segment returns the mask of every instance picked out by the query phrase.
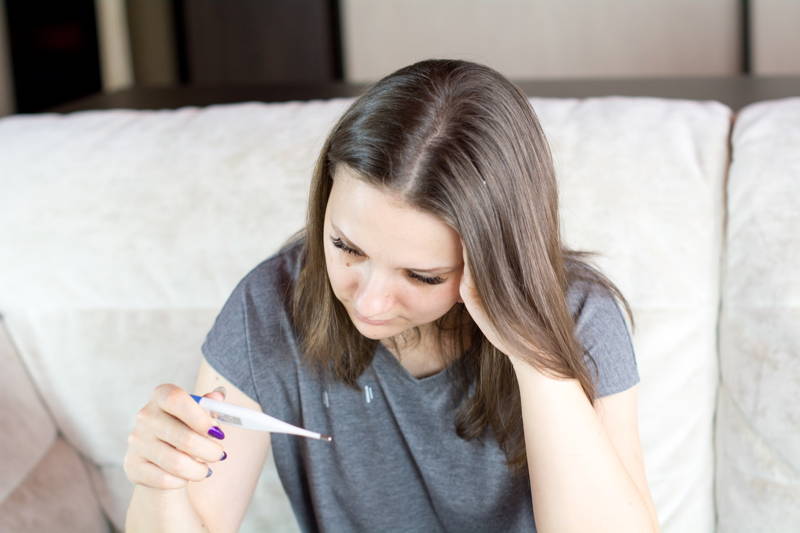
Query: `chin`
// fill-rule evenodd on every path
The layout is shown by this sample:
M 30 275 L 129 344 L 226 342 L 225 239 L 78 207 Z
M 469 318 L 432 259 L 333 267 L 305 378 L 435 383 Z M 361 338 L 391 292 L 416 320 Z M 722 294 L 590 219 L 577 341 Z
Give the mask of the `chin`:
M 358 330 L 361 332 L 362 336 L 372 340 L 379 341 L 390 338 L 393 335 L 382 335 L 371 333 L 365 332 L 361 330 Z
M 365 337 L 374 340 L 383 340 L 395 336 L 398 332 L 393 328 L 386 326 L 373 326 L 361 324 L 356 320 L 352 320 L 353 323 L 357 330 Z

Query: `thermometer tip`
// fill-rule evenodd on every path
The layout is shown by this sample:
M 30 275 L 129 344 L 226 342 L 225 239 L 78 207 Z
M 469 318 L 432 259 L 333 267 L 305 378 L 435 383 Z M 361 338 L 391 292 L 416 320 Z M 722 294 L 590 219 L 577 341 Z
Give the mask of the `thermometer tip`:
M 320 440 L 323 440 L 327 442 L 331 442 L 332 441 L 332 437 L 333 436 L 321 434 L 323 435 L 320 435 Z

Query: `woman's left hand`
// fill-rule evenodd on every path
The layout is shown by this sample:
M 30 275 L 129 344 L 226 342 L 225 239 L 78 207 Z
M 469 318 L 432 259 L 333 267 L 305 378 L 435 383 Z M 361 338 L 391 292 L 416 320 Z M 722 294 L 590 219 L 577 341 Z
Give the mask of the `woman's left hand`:
M 460 296 L 470 315 L 482 332 L 485 337 L 499 350 L 510 357 L 508 349 L 501 341 L 500 336 L 489 320 L 482 302 L 474 286 L 467 258 L 466 249 L 462 240 L 461 242 L 463 259 L 463 270 L 460 282 L 459 289 Z

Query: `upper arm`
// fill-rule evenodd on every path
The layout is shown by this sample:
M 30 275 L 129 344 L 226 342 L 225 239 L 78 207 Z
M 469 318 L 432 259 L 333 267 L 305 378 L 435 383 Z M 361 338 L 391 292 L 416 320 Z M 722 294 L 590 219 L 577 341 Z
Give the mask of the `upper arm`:
M 269 433 L 239 428 L 229 424 L 221 426 L 226 437 L 220 442 L 228 455 L 226 460 L 210 464 L 213 474 L 205 480 L 187 483 L 187 492 L 192 505 L 210 531 L 217 532 L 234 532 L 238 530 L 248 507 L 268 454 L 271 442 Z M 225 402 L 262 412 L 260 405 L 216 371 L 202 358 L 194 389 L 194 394 L 203 395 L 220 385 L 225 387 Z
M 638 395 L 639 385 L 637 384 L 624 391 L 595 399 L 594 407 L 623 465 L 644 499 L 654 523 L 658 525 L 658 518 L 646 477 L 638 424 Z

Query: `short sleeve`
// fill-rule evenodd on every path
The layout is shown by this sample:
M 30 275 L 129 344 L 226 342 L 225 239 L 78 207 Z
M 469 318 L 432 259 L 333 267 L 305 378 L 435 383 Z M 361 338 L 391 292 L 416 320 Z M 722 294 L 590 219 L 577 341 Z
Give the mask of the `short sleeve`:
M 576 336 L 585 349 L 584 358 L 596 388 L 595 398 L 601 397 L 623 391 L 639 383 L 640 379 L 636 358 L 630 334 L 620 308 L 611 292 L 604 288 L 594 288 L 586 296 L 576 322 Z
M 201 351 L 209 365 L 253 400 L 259 401 L 252 373 L 247 326 L 244 289 L 245 285 L 244 280 L 235 287 L 216 318 L 201 347 Z

